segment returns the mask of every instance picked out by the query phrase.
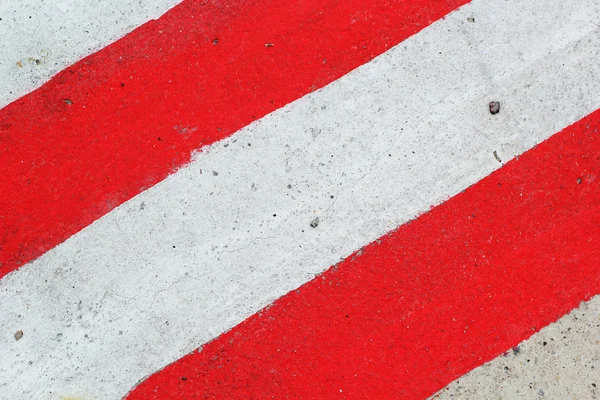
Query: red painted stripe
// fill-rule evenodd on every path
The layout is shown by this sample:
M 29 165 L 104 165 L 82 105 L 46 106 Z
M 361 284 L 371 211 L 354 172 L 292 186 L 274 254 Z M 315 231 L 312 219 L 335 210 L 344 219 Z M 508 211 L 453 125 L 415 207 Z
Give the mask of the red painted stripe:
M 306 0 L 302 1 L 246 0 L 187 0 L 158 20 L 149 22 L 126 37 L 60 73 L 43 87 L 0 111 L 0 277 L 42 254 L 117 206 L 159 181 L 190 160 L 190 152 L 229 135 L 258 118 L 342 76 L 462 5 L 469 0 Z
M 459 376 L 506 351 L 600 291 L 600 138 L 597 132 L 600 122 L 599 111 L 561 132 L 452 199 L 366 247 L 205 346 L 149 378 L 128 396 L 129 400 L 196 398 L 333 398 L 424 399 Z

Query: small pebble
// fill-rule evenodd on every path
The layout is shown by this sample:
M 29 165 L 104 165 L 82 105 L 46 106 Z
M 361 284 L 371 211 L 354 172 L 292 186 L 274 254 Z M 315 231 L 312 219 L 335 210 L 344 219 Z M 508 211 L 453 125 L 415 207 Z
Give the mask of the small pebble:
M 317 217 L 311 221 L 310 225 L 312 228 L 316 228 L 319 224 L 319 217 Z
M 17 341 L 21 339 L 22 338 L 24 334 L 22 330 L 17 331 L 14 335 L 16 341 L 17 339 Z
M 490 113 L 494 115 L 499 113 L 500 111 L 500 102 L 494 101 L 493 101 L 489 103 L 489 107 Z

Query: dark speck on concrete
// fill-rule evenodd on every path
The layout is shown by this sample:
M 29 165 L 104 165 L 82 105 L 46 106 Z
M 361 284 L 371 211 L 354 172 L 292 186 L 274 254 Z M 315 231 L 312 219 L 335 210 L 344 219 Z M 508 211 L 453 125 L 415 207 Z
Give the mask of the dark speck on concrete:
M 218 39 L 214 39 L 212 43 L 214 44 L 212 45 L 217 45 L 218 43 Z
M 493 154 L 496 160 L 500 163 L 502 163 L 502 162 L 497 153 L 497 151 L 494 151 Z
M 500 102 L 496 101 L 493 101 L 489 103 L 489 107 L 490 113 L 494 115 L 499 113 L 500 111 Z
M 17 341 L 21 339 L 22 338 L 24 334 L 22 330 L 20 330 L 18 331 L 14 334 L 15 341 L 16 339 Z
M 578 178 L 577 179 L 577 183 L 580 184 L 582 183 L 582 178 L 580 177 Z
M 288 189 L 291 189 L 292 187 L 291 183 L 290 185 L 289 183 L 287 186 Z
M 475 22 L 475 18 L 473 17 L 469 17 L 468 16 L 467 21 L 473 23 Z
M 74 103 L 69 99 L 65 99 L 63 100 L 67 105 L 71 105 Z
M 519 346 L 517 346 L 512 349 L 514 355 L 518 355 L 519 354 L 521 350 Z
M 219 173 L 213 170 L 212 172 L 213 176 L 218 176 L 219 174 Z
M 310 225 L 312 228 L 316 228 L 319 224 L 319 217 L 314 218 L 311 222 Z

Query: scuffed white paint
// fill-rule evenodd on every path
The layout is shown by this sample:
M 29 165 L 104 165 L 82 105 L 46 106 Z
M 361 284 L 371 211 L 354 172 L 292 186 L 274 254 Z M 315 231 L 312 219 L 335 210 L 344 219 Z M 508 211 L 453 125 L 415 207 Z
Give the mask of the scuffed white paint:
M 0 108 L 39 87 L 57 73 L 68 66 L 113 42 L 149 20 L 156 19 L 182 0 L 0 0 Z
M 88 399 L 116 399 L 124 395 L 137 381 L 200 346 L 363 246 L 474 183 L 500 166 L 493 151 L 505 162 L 600 107 L 600 33 L 597 24 L 600 8 L 595 0 L 551 0 L 531 2 L 516 0 L 476 0 L 332 84 L 279 110 L 198 154 L 192 164 L 116 209 L 33 262 L 0 280 L 0 350 L 0 390 L 12 399 L 78 396 Z M 493 99 L 503 103 L 500 115 L 490 115 L 487 104 Z M 19 329 L 25 334 L 18 342 L 12 336 Z M 316 216 L 320 218 L 317 228 L 309 226 Z

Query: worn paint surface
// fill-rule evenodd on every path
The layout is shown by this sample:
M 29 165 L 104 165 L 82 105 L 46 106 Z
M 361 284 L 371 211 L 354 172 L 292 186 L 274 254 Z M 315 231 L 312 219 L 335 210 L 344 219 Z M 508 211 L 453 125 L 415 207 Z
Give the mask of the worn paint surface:
M 599 398 L 600 391 L 600 296 L 597 296 L 557 322 L 545 328 L 523 343 L 491 361 L 461 377 L 439 393 L 430 400 L 462 399 L 469 400 L 487 399 L 491 400 L 562 399 L 574 400 Z
M 103 48 L 149 20 L 158 18 L 170 8 L 177 4 L 181 0 L 137 0 L 133 1 L 113 0 L 92 1 L 70 0 L 1 0 L 0 5 L 0 76 L 0 108 L 5 106 L 39 87 L 60 71 L 94 52 Z
M 2 175 L 22 191 L 6 191 L 2 200 L 3 254 L 37 256 L 113 208 L 117 208 L 38 259 L 0 280 L 0 317 L 6 330 L 1 336 L 0 389 L 16 398 L 120 398 L 139 380 L 217 336 L 373 240 L 463 190 L 524 151 L 600 107 L 598 75 L 598 6 L 593 1 L 565 2 L 476 1 L 422 31 L 434 18 L 417 7 L 403 14 L 405 25 L 385 20 L 388 8 L 350 15 L 363 1 L 346 6 L 327 2 L 330 12 L 318 17 L 308 9 L 300 12 L 289 3 L 256 11 L 254 3 L 209 3 L 217 25 L 206 28 L 207 18 L 189 24 L 204 41 L 201 46 L 187 29 L 179 33 L 176 16 L 199 6 L 188 2 L 101 53 L 75 65 L 82 76 L 71 77 L 67 70 L 43 89 L 1 111 L 18 122 L 15 126 L 0 125 L 2 160 L 16 172 Z M 203 64 L 185 63 L 200 47 L 217 60 L 254 60 L 253 70 L 266 86 L 253 87 L 243 66 L 227 65 L 227 71 L 241 71 L 221 89 L 218 75 L 205 84 L 217 93 L 232 91 L 232 98 L 198 96 L 208 92 L 182 90 L 205 75 L 180 77 L 176 71 L 197 71 Z M 262 119 L 195 155 L 192 164 L 122 205 L 118 204 L 164 177 L 188 158 L 190 150 L 228 135 L 256 118 L 324 85 L 378 54 L 365 41 L 377 47 L 421 31 L 360 69 Z M 313 35 L 329 23 L 351 26 L 351 32 L 336 32 L 357 39 L 332 43 L 319 36 L 317 55 L 334 54 L 310 68 L 298 67 L 285 51 L 316 46 L 284 23 L 297 23 Z M 587 286 L 576 287 L 570 297 L 549 310 L 532 315 L 547 324 L 569 308 Z M 241 41 L 238 34 L 209 39 L 217 30 L 238 22 L 251 41 Z M 466 365 L 478 366 L 470 354 L 463 354 L 445 378 L 434 382 L 441 386 Z M 266 20 L 278 11 L 299 16 L 277 24 L 251 24 L 250 16 Z M 279 40 L 260 42 L 267 26 L 298 48 L 282 47 Z M 182 113 L 192 104 L 201 106 L 208 97 L 212 114 Z M 459 4 L 443 2 L 414 2 L 416 6 L 439 4 L 438 18 Z M 162 126 L 160 117 L 189 116 L 187 123 Z M 134 39 L 149 38 L 163 27 L 170 27 L 169 35 L 137 45 Z M 174 59 L 160 64 L 159 44 L 167 43 Z M 290 68 L 274 78 L 263 72 L 281 62 Z M 28 259 L 18 257 L 4 264 L 2 276 Z M 25 229 L 37 242 L 13 240 L 16 230 Z M 236 115 L 220 115 L 231 99 L 239 102 Z M 388 36 L 376 30 L 393 23 L 401 36 Z M 430 288 L 420 278 L 406 283 L 428 294 Z M 229 131 L 213 132 L 219 117 L 229 124 Z M 489 101 L 501 101 L 500 114 L 489 114 Z M 277 95 L 283 88 L 281 102 L 264 103 L 270 93 Z M 168 90 L 166 103 L 152 89 Z M 314 71 L 312 77 L 288 73 Z M 140 175 L 158 179 L 139 183 Z M 14 334 L 22 329 L 25 334 L 16 342 Z M 102 60 L 115 63 L 101 69 Z M 575 183 L 593 185 L 581 177 Z M 156 50 L 140 55 L 139 48 Z
M 205 346 L 147 380 L 127 399 L 208 398 L 384 398 L 423 399 L 477 366 L 506 351 L 600 291 L 600 179 L 600 159 L 600 111 L 546 141 L 443 204 L 366 247 Z
M 0 110 L 0 133 L 5 156 L 0 159 L 0 207 L 4 212 L 0 227 L 0 277 L 42 254 L 117 206 L 160 181 L 190 160 L 192 152 L 227 136 L 272 111 L 331 82 L 392 47 L 467 1 L 463 0 L 378 0 L 278 2 L 272 0 L 240 1 L 190 1 L 182 3 L 156 21 L 151 21 L 124 38 L 61 72 L 39 90 Z

